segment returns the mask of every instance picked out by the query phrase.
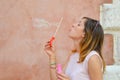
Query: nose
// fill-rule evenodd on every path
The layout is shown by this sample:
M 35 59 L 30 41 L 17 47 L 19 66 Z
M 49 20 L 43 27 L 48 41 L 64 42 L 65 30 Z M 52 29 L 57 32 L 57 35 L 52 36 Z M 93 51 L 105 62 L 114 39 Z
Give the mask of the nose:
M 72 29 L 74 26 L 75 25 L 72 25 Z

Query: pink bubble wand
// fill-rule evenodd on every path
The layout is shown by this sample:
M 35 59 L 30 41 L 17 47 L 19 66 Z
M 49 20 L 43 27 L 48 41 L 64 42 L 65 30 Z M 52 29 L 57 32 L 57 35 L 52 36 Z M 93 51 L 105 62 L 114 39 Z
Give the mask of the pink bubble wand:
M 62 65 L 61 64 L 57 64 L 57 71 L 58 73 L 62 73 Z
M 52 46 L 52 44 L 55 39 L 56 34 L 58 31 L 62 22 L 63 18 L 63 16 L 60 20 L 60 21 L 57 26 L 57 28 L 54 34 L 49 41 L 50 42 L 50 46 Z

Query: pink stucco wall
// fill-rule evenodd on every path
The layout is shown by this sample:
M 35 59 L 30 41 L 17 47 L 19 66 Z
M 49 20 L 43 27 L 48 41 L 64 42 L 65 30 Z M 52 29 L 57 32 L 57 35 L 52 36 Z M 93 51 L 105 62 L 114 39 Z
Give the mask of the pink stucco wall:
M 60 28 L 57 34 L 55 43 L 58 60 L 59 63 L 64 63 L 64 60 L 65 61 L 69 51 L 72 47 L 71 48 L 72 45 L 71 40 L 67 37 L 68 31 L 75 19 L 84 16 L 88 16 L 97 19 L 99 19 L 99 6 L 104 2 L 111 2 L 111 0 L 0 0 L 0 80 L 49 80 L 49 70 L 48 57 L 43 50 L 45 42 L 47 42 L 53 34 L 55 32 L 56 26 L 62 16 L 64 18 Z

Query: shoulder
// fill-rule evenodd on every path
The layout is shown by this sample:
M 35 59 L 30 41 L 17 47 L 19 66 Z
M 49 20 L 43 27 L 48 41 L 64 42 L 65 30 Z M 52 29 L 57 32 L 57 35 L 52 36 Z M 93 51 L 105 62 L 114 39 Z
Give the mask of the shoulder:
M 86 60 L 89 61 L 92 57 L 92 60 L 98 58 L 99 56 L 99 55 L 96 51 L 92 51 L 86 56 Z
M 88 63 L 93 63 L 94 61 L 94 65 L 96 63 L 100 63 L 100 59 L 98 58 L 101 58 L 97 55 L 92 55 L 89 59 Z
M 90 76 L 91 79 L 94 80 L 102 80 L 102 65 L 100 57 L 96 54 L 98 54 L 96 51 L 94 56 L 93 54 L 89 59 L 88 64 L 88 72 Z M 95 78 L 95 76 L 96 76 L 96 77 Z
M 89 62 L 88 60 L 89 63 L 93 62 L 97 62 L 100 63 L 100 59 L 101 60 L 98 52 L 94 51 L 91 51 L 88 55 L 87 57 L 89 58 Z
M 97 68 L 101 68 L 102 67 L 101 60 L 99 55 L 96 51 L 92 51 L 92 54 L 89 58 L 88 63 L 88 67 L 95 69 L 95 66 Z M 91 52 L 90 51 L 90 53 L 91 53 Z M 88 53 L 88 55 L 89 55 L 89 54 Z

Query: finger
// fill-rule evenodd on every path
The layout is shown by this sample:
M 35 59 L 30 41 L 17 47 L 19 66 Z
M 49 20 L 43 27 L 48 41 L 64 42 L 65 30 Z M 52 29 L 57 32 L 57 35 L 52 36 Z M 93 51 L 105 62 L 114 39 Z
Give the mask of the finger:
M 50 43 L 50 41 L 46 42 L 49 43 Z
M 62 79 L 57 76 L 57 80 L 62 80 Z
M 60 73 L 56 73 L 58 74 L 58 76 L 64 77 L 64 75 Z
M 45 49 L 52 49 L 52 46 L 45 46 Z
M 50 44 L 50 41 L 47 41 L 46 44 Z
M 44 45 L 46 46 L 50 46 L 51 47 L 53 46 L 49 43 L 49 44 Z
M 49 46 L 50 45 L 45 45 L 45 48 L 48 48 Z
M 57 78 L 61 80 L 65 80 L 66 78 L 62 76 L 58 75 Z
M 46 44 L 45 47 L 50 46 L 49 44 Z
M 51 43 L 49 42 L 47 43 L 45 44 L 47 45 L 51 45 Z
M 45 49 L 52 49 L 52 47 L 50 46 L 45 46 Z
M 62 73 L 57 73 L 59 77 L 60 78 L 64 78 L 64 79 L 68 77 L 64 74 Z

